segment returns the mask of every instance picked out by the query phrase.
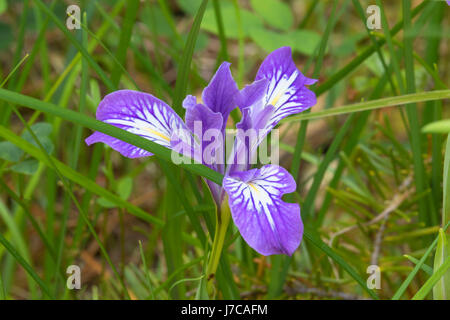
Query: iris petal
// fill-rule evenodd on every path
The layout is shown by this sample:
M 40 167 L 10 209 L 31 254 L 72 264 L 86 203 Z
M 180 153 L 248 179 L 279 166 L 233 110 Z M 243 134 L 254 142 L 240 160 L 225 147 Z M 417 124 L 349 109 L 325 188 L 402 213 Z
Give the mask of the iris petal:
M 305 86 L 313 84 L 318 80 L 308 78 L 299 71 L 292 59 L 291 47 L 283 47 L 274 51 L 268 55 L 261 65 L 258 72 L 254 83 L 241 91 L 239 101 L 241 109 L 248 108 L 254 109 L 243 116 L 251 117 L 251 119 L 243 119 L 243 122 L 251 123 L 253 118 L 261 117 L 258 115 L 265 110 L 269 104 L 274 107 L 274 112 L 265 124 L 265 130 L 267 133 L 282 119 L 290 115 L 299 113 L 311 107 L 316 104 L 316 97 L 314 93 Z M 261 91 L 264 87 L 265 91 L 260 100 L 250 99 L 249 95 L 255 96 L 254 91 L 261 97 Z M 264 78 L 267 82 L 262 82 Z M 243 106 L 243 101 L 247 102 Z M 249 101 L 253 102 L 250 106 Z
M 239 91 L 235 82 L 231 74 L 229 62 L 223 62 L 219 67 L 215 74 L 208 85 L 203 91 L 202 96 L 203 104 L 204 104 L 215 113 L 221 113 L 223 121 L 222 128 L 224 130 L 230 113 L 236 106 L 235 99 Z
M 242 118 L 236 127 L 245 133 L 252 129 L 257 131 L 257 138 L 253 140 L 250 144 L 245 142 L 237 134 L 234 150 L 236 150 L 235 159 L 239 159 L 241 154 L 246 150 L 251 157 L 256 151 L 256 149 L 270 131 L 284 118 L 290 115 L 299 113 L 311 107 L 316 104 L 316 97 L 314 93 L 305 86 L 314 84 L 317 80 L 306 78 L 297 68 L 292 59 L 291 49 L 288 47 L 283 47 L 274 51 L 268 55 L 261 65 L 257 74 L 255 81 L 240 91 L 236 100 L 242 112 Z M 237 166 L 235 160 L 228 171 L 232 172 L 236 170 L 240 170 L 243 166 Z
M 202 145 L 197 144 L 193 147 L 201 152 L 196 152 L 196 160 L 221 173 L 224 173 L 224 155 L 223 132 L 222 128 L 223 122 L 222 114 L 218 112 L 214 112 L 203 104 L 197 104 L 195 98 L 190 98 L 193 96 L 188 96 L 182 105 L 186 108 L 186 113 L 185 118 L 187 127 L 195 134 Z M 210 188 L 214 199 L 219 206 L 221 202 L 223 193 L 220 186 L 208 180 L 206 181 Z M 214 130 L 216 132 L 214 140 L 219 138 L 220 134 L 222 143 L 208 141 L 207 137 L 210 130 Z M 218 148 L 207 148 L 211 143 L 215 143 Z M 195 126 L 201 125 L 200 130 Z
M 174 133 L 181 130 L 187 132 L 187 128 L 182 120 L 167 104 L 151 95 L 146 93 L 130 90 L 120 90 L 109 94 L 100 102 L 96 115 L 97 120 L 102 121 L 143 137 L 166 147 L 170 148 Z M 88 145 L 98 142 L 103 142 L 126 157 L 132 158 L 143 157 L 152 155 L 150 152 L 136 147 L 120 140 L 99 132 L 95 132 L 85 140 Z
M 284 168 L 274 165 L 267 165 L 259 169 L 253 169 L 241 172 L 236 172 L 224 178 L 223 186 L 228 195 L 232 217 L 242 236 L 249 245 L 262 255 L 283 254 L 292 255 L 299 245 L 303 234 L 303 226 L 301 218 L 299 205 L 282 201 L 283 194 L 292 192 L 296 189 L 296 184 L 293 178 Z
M 314 84 L 317 80 L 308 78 L 299 71 L 292 59 L 291 47 L 282 47 L 269 54 L 263 62 L 260 67 L 256 77 L 256 81 L 266 78 L 269 81 L 263 101 L 263 105 L 271 105 L 275 107 L 275 111 L 268 125 L 272 127 L 276 125 L 280 120 L 287 116 L 301 112 L 316 104 L 316 98 L 314 93 L 304 86 Z

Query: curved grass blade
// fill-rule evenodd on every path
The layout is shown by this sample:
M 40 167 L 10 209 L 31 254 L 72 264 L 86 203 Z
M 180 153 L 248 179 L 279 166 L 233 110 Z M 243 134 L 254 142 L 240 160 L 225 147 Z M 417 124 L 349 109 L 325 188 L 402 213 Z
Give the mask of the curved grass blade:
M 14 218 L 5 205 L 1 200 L 0 203 L 0 217 L 3 223 L 6 227 L 10 236 L 12 243 L 17 249 L 18 254 L 29 264 L 30 268 L 33 268 L 31 256 L 29 248 L 27 245 L 19 226 L 16 222 Z M 28 284 L 30 293 L 30 297 L 33 299 L 37 297 L 37 287 L 33 281 L 32 277 L 28 276 Z M 6 238 L 9 236 L 5 234 Z
M 427 275 L 432 276 L 433 272 L 433 270 L 430 266 L 426 264 L 422 264 L 421 268 Z M 408 259 L 410 261 L 415 264 L 419 263 L 419 260 L 409 255 L 405 254 L 404 257 Z
M 206 275 L 201 275 L 201 276 L 194 278 L 189 278 L 181 279 L 177 281 L 170 287 L 168 291 L 168 295 L 170 296 L 173 289 L 178 285 L 182 283 L 189 282 L 193 282 L 202 280 L 205 276 Z
M 442 221 L 442 225 L 445 225 L 449 223 L 450 219 L 450 133 L 447 137 L 446 149 L 445 153 L 444 164 L 443 190 L 443 202 Z
M 100 67 L 93 59 L 91 55 L 88 52 L 81 44 L 72 34 L 67 28 L 66 26 L 62 24 L 60 20 L 41 0 L 35 0 L 35 2 L 40 9 L 47 15 L 48 15 L 55 24 L 73 44 L 86 59 L 102 80 L 105 85 L 107 86 L 109 91 L 114 91 L 115 87 L 111 80 L 109 79 Z
M 54 297 L 44 282 L 28 263 L 26 261 L 16 250 L 2 234 L 0 232 L 0 242 L 9 252 L 16 260 L 25 270 L 36 282 L 45 294 L 49 297 L 54 300 Z
M 450 257 L 450 252 L 448 244 L 447 237 L 443 229 L 439 229 L 438 241 L 434 261 L 434 270 L 433 274 L 438 273 L 441 267 L 445 262 L 446 259 Z M 434 300 L 448 300 L 450 297 L 450 270 L 443 273 L 443 274 L 436 283 L 433 288 L 433 296 Z
M 186 94 L 188 84 L 190 67 L 194 50 L 200 27 L 207 4 L 209 0 L 203 0 L 203 1 L 198 10 L 190 31 L 182 54 L 182 59 L 179 68 L 175 88 L 173 103 L 173 108 L 180 116 L 183 110 L 181 103 Z
M 26 214 L 32 225 L 40 237 L 45 246 L 49 251 L 52 258 L 55 258 L 55 254 L 53 246 L 49 241 L 47 237 L 42 230 L 42 229 L 37 221 L 34 217 L 30 212 L 28 207 L 24 201 L 12 190 L 11 190 L 7 184 L 0 180 L 0 188 L 4 190 L 8 195 L 12 199 L 19 205 L 21 206 Z M 0 208 L 2 204 L 0 201 Z
M 120 207 L 125 209 L 132 214 L 143 220 L 161 227 L 165 224 L 163 221 L 150 215 L 143 210 L 131 204 L 127 201 L 96 184 L 95 182 L 85 177 L 73 169 L 51 156 L 53 162 L 59 171 L 68 179 L 83 187 L 83 188 L 104 198 Z M 0 137 L 1 137 L 11 142 L 33 157 L 47 165 L 50 166 L 50 164 L 41 150 L 15 134 L 11 131 L 0 125 Z
M 224 26 L 223 22 L 219 0 L 212 0 L 214 9 L 217 26 L 218 32 L 219 37 L 221 45 L 220 53 L 219 53 L 217 61 L 217 66 L 219 63 L 219 61 L 223 60 L 228 61 L 229 59 L 227 47 L 227 43 L 226 38 Z
M 156 143 L 103 122 L 90 118 L 90 117 L 74 111 L 60 108 L 52 103 L 44 102 L 34 98 L 4 89 L 0 89 L 0 100 L 6 101 L 33 109 L 48 113 L 66 120 L 106 134 L 136 146 L 152 153 L 159 158 L 168 162 L 173 162 L 172 157 L 172 151 Z M 177 165 L 221 185 L 223 177 L 220 173 L 200 164 L 192 163 L 192 160 L 179 154 L 176 156 L 180 159 L 182 163 Z
M 445 261 L 434 273 L 425 283 L 414 296 L 412 299 L 415 300 L 422 300 L 425 298 L 435 285 L 444 275 L 450 267 L 450 256 L 448 257 L 447 257 Z
M 410 103 L 405 106 L 406 114 L 409 122 L 410 130 L 409 138 L 413 157 L 413 164 L 414 178 L 416 187 L 416 191 L 419 195 L 429 188 L 427 173 L 426 173 L 422 155 L 423 149 L 423 141 L 420 130 L 419 115 L 418 109 L 416 103 Z M 404 31 L 403 35 L 404 47 L 404 62 L 406 82 L 406 87 L 404 92 L 411 94 L 416 92 L 414 63 L 413 52 L 413 45 L 414 35 L 412 31 L 411 2 L 408 0 L 402 0 L 402 9 L 404 20 Z M 419 220 L 424 222 L 429 226 L 434 225 L 438 223 L 438 213 L 433 203 L 432 194 L 428 193 L 425 197 L 421 197 L 418 202 Z
M 280 295 L 282 291 L 292 258 L 293 257 L 289 257 L 276 256 L 272 258 L 272 264 L 279 266 L 271 269 L 271 281 L 268 290 L 268 298 L 273 298 Z M 336 12 L 338 1 L 334 1 L 332 7 L 324 34 L 320 43 L 312 78 L 318 78 L 323 62 L 324 57 L 330 35 L 336 23 L 346 8 L 348 3 L 348 1 L 344 3 L 338 13 L 336 15 Z M 290 172 L 293 177 L 298 177 L 300 169 L 300 163 L 303 152 L 304 143 L 306 138 L 306 134 L 308 125 L 308 121 L 304 121 L 298 130 L 297 135 L 297 140 L 294 151 Z M 291 198 L 289 201 L 293 201 L 294 194 L 290 194 Z M 310 109 L 309 109 L 304 112 L 310 113 Z M 308 195 L 312 193 L 309 191 Z M 314 91 L 314 86 L 312 90 Z
M 415 276 L 422 267 L 428 257 L 436 246 L 438 242 L 438 238 L 436 236 L 436 238 L 428 248 L 422 257 L 399 288 L 395 293 L 393 297 L 392 296 L 392 300 L 399 300 L 403 295 L 409 285 L 414 278 Z M 450 222 L 445 225 L 443 229 L 445 232 L 450 224 Z
M 279 122 L 282 123 L 286 123 L 294 121 L 298 121 L 314 119 L 319 119 L 327 117 L 369 110 L 373 110 L 395 106 L 400 106 L 406 104 L 422 102 L 428 101 L 450 99 L 450 90 L 437 90 L 433 91 L 409 94 L 398 96 L 363 102 L 345 106 L 322 110 L 317 112 L 308 113 L 290 117 Z
M 422 130 L 423 133 L 450 133 L 450 119 L 444 119 L 446 120 L 441 120 L 430 123 L 423 127 Z
M 13 105 L 13 109 L 15 113 L 31 135 L 34 141 L 39 147 L 43 154 L 45 158 L 48 162 L 50 167 L 55 170 L 66 191 L 74 203 L 92 235 L 96 241 L 105 259 L 108 263 L 112 270 L 114 274 L 118 279 L 124 291 L 124 295 L 127 299 L 131 299 L 130 298 L 127 288 L 122 278 L 115 267 L 98 235 L 82 207 L 80 205 L 72 191 L 70 186 L 66 180 L 66 179 L 61 173 L 56 166 L 54 162 L 41 143 L 31 128 L 27 123 L 18 110 L 16 106 Z M 58 253 L 56 267 L 57 271 L 60 267 L 61 258 L 62 256 L 63 242 L 61 242 Z
M 144 252 L 142 244 L 142 243 L 139 239 L 139 246 L 140 254 L 144 269 L 144 271 L 146 278 L 147 289 L 150 291 L 150 296 L 152 300 L 155 300 L 154 291 L 153 286 L 152 286 L 148 268 Z
M 337 83 L 344 78 L 354 70 L 377 50 L 377 46 L 371 45 L 361 53 L 345 66 L 341 69 L 331 76 L 315 90 L 316 95 L 319 96 L 333 87 Z M 416 16 L 428 3 L 425 0 L 412 10 L 412 17 Z M 396 35 L 402 28 L 403 24 L 403 21 L 399 21 L 390 31 L 392 37 Z M 386 41 L 378 41 L 378 47 L 381 47 Z
M 116 58 L 121 65 L 116 64 L 113 69 L 111 75 L 111 80 L 113 84 L 117 87 L 119 83 L 121 75 L 122 70 L 120 66 L 124 64 L 125 62 L 127 50 L 130 42 L 133 29 L 139 8 L 139 0 L 132 0 L 127 2 L 127 6 L 124 19 L 123 26 L 122 25 L 116 56 Z
M 304 234 L 305 239 L 310 242 L 314 245 L 321 250 L 338 264 L 358 283 L 362 289 L 366 291 L 373 299 L 379 299 L 378 295 L 372 290 L 368 288 L 366 283 L 356 271 L 339 255 L 331 248 L 322 241 L 309 227 L 305 227 Z

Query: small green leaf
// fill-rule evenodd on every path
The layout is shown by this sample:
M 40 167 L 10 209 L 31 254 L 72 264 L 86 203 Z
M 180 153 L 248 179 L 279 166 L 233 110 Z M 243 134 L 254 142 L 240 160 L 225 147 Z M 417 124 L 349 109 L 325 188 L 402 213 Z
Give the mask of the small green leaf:
M 0 15 L 4 13 L 7 9 L 8 5 L 7 7 L 7 1 L 5 0 L 0 0 Z
M 39 122 L 32 125 L 31 128 L 34 134 L 38 137 L 49 136 L 52 131 L 52 125 L 49 123 L 43 122 Z M 29 131 L 25 131 L 22 137 L 26 140 L 30 142 L 33 141 L 33 137 Z
M 121 199 L 126 200 L 128 199 L 132 191 L 133 183 L 133 179 L 130 177 L 125 177 L 118 182 L 117 187 L 117 193 Z M 117 204 L 105 198 L 101 197 L 102 198 L 97 199 L 97 204 L 105 208 L 114 208 L 118 207 Z
M 122 199 L 127 200 L 131 194 L 133 185 L 133 179 L 130 177 L 126 177 L 122 179 L 121 179 L 118 184 L 118 191 L 117 189 L 118 194 Z
M 202 0 L 178 0 L 176 1 L 179 7 L 185 12 L 193 16 L 195 15 L 197 11 L 201 4 Z M 208 6 L 209 7 L 210 7 L 209 3 Z
M 313 55 L 314 51 L 318 46 L 321 40 L 321 35 L 313 31 L 307 30 L 296 30 L 285 34 L 293 41 L 292 46 L 293 50 L 294 50 L 307 55 Z
M 41 136 L 42 137 L 38 137 L 39 142 L 47 153 L 50 154 L 51 154 L 54 148 L 54 146 L 52 142 L 49 137 Z M 31 140 L 33 141 L 28 141 L 32 144 L 37 147 L 39 147 L 39 146 L 35 140 Z
M 285 34 L 280 33 L 267 30 L 263 28 L 252 28 L 249 32 L 252 40 L 259 46 L 267 52 L 270 52 L 284 45 L 288 45 L 291 46 L 293 42 L 291 38 Z
M 226 1 L 221 3 L 221 11 L 223 20 L 223 24 L 225 28 L 225 33 L 227 38 L 238 39 L 239 37 L 238 23 L 236 15 L 236 11 L 232 4 Z M 250 11 L 241 8 L 239 8 L 242 27 L 242 30 L 245 36 L 249 36 L 252 29 L 263 29 L 263 23 L 261 19 Z M 204 18 L 201 25 L 202 29 L 213 33 L 217 35 L 219 34 L 216 21 L 215 12 L 213 8 L 206 10 Z
M 283 46 L 290 46 L 295 51 L 308 55 L 312 55 L 320 43 L 321 37 L 318 33 L 306 30 L 297 30 L 286 33 L 282 33 L 270 31 L 263 28 L 259 28 L 253 27 L 248 31 L 252 40 L 267 52 L 270 52 Z
M 288 5 L 278 0 L 263 0 L 265 1 L 257 0 L 251 0 L 252 9 L 265 20 L 265 22 L 271 26 L 284 31 L 288 30 L 292 27 L 293 19 L 292 12 Z
M 434 261 L 434 274 L 443 265 L 445 260 L 450 256 L 450 250 L 448 246 L 447 236 L 446 235 L 442 228 L 439 231 L 438 241 Z M 439 279 L 433 288 L 433 294 L 434 300 L 446 300 L 450 298 L 450 269 L 447 269 L 443 276 Z
M 16 164 L 15 164 L 9 168 L 13 171 L 22 174 L 30 175 L 34 174 L 37 170 L 39 165 L 38 161 L 33 159 L 29 159 Z
M 91 79 L 89 85 L 90 85 L 90 89 L 91 97 L 96 106 L 97 105 L 100 103 L 101 99 L 101 95 L 99 86 L 97 80 L 93 79 Z
M 43 122 L 39 122 L 32 125 L 31 129 L 38 139 L 40 143 L 48 154 L 51 154 L 54 148 L 54 146 L 52 142 L 48 136 L 52 133 L 52 124 Z M 21 135 L 25 140 L 38 147 L 40 146 L 38 144 L 30 132 L 27 130 Z
M 106 208 L 116 208 L 117 206 L 116 204 L 104 198 L 101 198 L 97 199 L 97 204 L 98 204 L 103 207 Z
M 2 141 L 4 142 L 0 142 L 0 158 L 9 161 L 14 162 L 18 162 L 22 156 L 23 155 L 23 151 L 19 148 L 8 141 Z
M 442 120 L 433 122 L 428 124 L 422 128 L 422 131 L 425 133 L 450 133 L 450 119 L 445 119 L 447 120 Z

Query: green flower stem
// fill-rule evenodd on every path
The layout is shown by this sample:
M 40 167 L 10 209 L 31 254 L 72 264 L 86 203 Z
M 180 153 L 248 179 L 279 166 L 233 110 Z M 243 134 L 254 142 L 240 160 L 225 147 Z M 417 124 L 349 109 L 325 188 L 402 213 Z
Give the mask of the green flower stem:
M 214 239 L 210 257 L 206 270 L 207 281 L 207 285 L 208 293 L 212 294 L 213 290 L 213 280 L 215 276 L 220 259 L 221 253 L 223 248 L 225 237 L 228 227 L 230 220 L 230 212 L 226 203 L 222 208 L 218 207 L 216 217 L 216 223 Z

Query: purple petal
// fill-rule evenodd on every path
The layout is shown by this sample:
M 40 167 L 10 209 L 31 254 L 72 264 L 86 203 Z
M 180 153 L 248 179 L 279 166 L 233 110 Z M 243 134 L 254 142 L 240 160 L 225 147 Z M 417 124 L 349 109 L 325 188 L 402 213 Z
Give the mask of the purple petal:
M 223 153 L 224 146 L 223 142 L 224 134 L 222 127 L 223 122 L 222 113 L 214 112 L 203 104 L 192 104 L 184 103 L 183 105 L 187 108 L 185 118 L 187 127 L 193 132 L 201 142 L 202 150 L 206 150 L 207 146 L 211 143 L 212 137 L 210 136 L 216 136 L 221 139 L 222 143 L 215 143 L 222 150 L 220 159 L 217 159 L 220 164 L 224 163 L 223 157 L 224 151 Z M 212 155 L 205 154 L 202 163 L 211 164 Z M 213 169 L 217 169 L 214 166 Z
M 224 129 L 230 112 L 236 107 L 235 99 L 239 91 L 230 71 L 230 63 L 224 61 L 219 67 L 216 73 L 211 80 L 208 86 L 203 90 L 202 99 L 204 104 L 215 113 L 221 113 L 223 120 L 222 128 Z
M 182 104 L 186 109 L 185 121 L 187 126 L 201 142 L 201 146 L 197 145 L 195 158 L 200 160 L 200 162 L 221 173 L 224 173 L 224 157 L 225 153 L 223 140 L 224 138 L 224 131 L 222 114 L 218 112 L 214 112 L 203 104 L 197 104 L 196 98 L 192 96 L 187 96 Z M 206 180 L 216 203 L 220 206 L 223 198 L 223 192 L 220 186 L 213 182 Z M 220 134 L 222 143 L 217 143 L 217 141 L 208 141 L 208 130 L 210 134 L 213 129 L 216 133 L 214 139 L 218 139 Z M 216 143 L 217 148 L 207 148 L 212 143 Z
M 197 99 L 196 97 L 192 95 L 189 95 L 183 100 L 182 105 L 185 109 L 188 109 L 196 106 L 197 104 Z
M 186 108 L 185 121 L 188 128 L 194 133 L 195 125 L 196 121 L 197 124 L 201 123 L 202 130 L 202 134 L 209 129 L 214 129 L 221 130 L 222 128 L 223 119 L 221 114 L 217 112 L 213 112 L 213 111 L 202 104 L 196 104 Z
M 282 119 L 287 116 L 301 112 L 312 106 L 316 103 L 316 95 L 304 86 L 316 83 L 316 80 L 310 79 L 304 76 L 296 67 L 292 59 L 291 50 L 289 47 L 283 47 L 270 53 L 262 63 L 258 72 L 254 83 L 241 90 L 236 100 L 242 112 L 242 120 L 237 124 L 237 128 L 247 132 L 251 129 L 258 131 L 257 138 L 251 144 L 242 142 L 238 133 L 235 145 L 234 163 L 229 167 L 229 173 L 237 170 L 248 169 L 249 166 L 237 166 L 236 163 L 241 160 L 236 160 L 247 156 L 251 156 L 255 153 L 258 146 L 266 136 L 278 123 Z
M 246 242 L 261 255 L 282 254 L 292 255 L 299 245 L 303 234 L 303 226 L 301 218 L 299 205 L 282 201 L 283 194 L 292 192 L 296 189 L 296 184 L 293 178 L 284 168 L 274 165 L 267 165 L 259 169 L 253 169 L 242 172 L 237 172 L 224 178 L 223 186 L 229 197 L 229 204 L 233 220 Z
M 232 156 L 229 160 L 228 172 L 231 173 L 238 171 L 248 170 L 251 166 L 250 160 L 256 153 L 258 147 L 270 130 L 266 128 L 267 123 L 270 119 L 275 109 L 272 105 L 268 105 L 264 107 L 247 107 L 242 109 L 242 118 L 240 122 L 236 124 L 237 131 Z
M 269 82 L 267 79 L 263 78 L 263 79 L 258 80 L 249 85 L 247 85 L 242 89 L 237 97 L 236 101 L 241 110 L 247 107 L 249 107 L 262 100 L 266 93 Z
M 283 47 L 274 51 L 268 55 L 261 65 L 255 80 L 266 79 L 269 81 L 263 100 L 263 106 L 272 105 L 275 107 L 275 111 L 267 125 L 270 129 L 274 127 L 280 120 L 290 115 L 302 112 L 316 104 L 316 95 L 304 86 L 314 84 L 317 80 L 306 78 L 297 68 L 293 61 L 290 47 Z
M 105 122 L 143 137 L 166 147 L 170 148 L 174 132 L 188 129 L 182 120 L 167 104 L 151 95 L 146 93 L 129 90 L 120 90 L 109 94 L 101 101 L 97 110 L 96 115 L 97 120 Z M 126 157 L 132 158 L 143 157 L 153 155 L 149 152 L 107 135 L 99 132 L 95 132 L 85 140 L 88 145 L 98 142 L 103 142 Z

